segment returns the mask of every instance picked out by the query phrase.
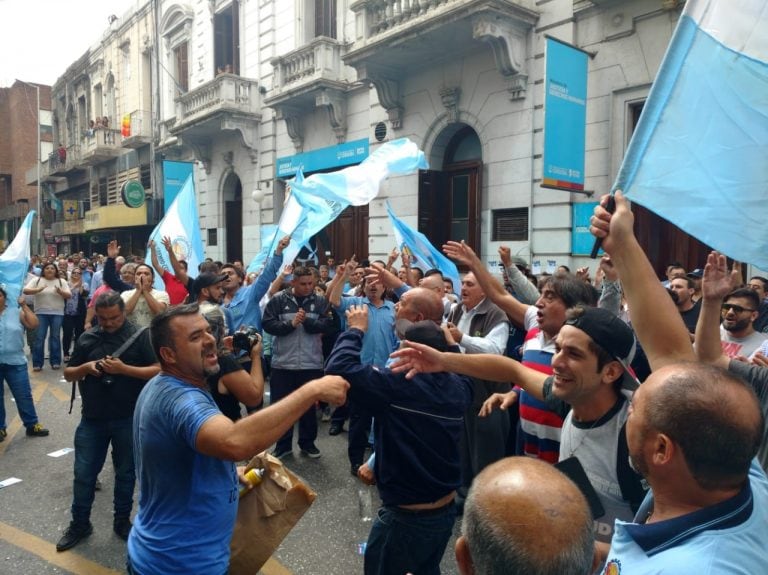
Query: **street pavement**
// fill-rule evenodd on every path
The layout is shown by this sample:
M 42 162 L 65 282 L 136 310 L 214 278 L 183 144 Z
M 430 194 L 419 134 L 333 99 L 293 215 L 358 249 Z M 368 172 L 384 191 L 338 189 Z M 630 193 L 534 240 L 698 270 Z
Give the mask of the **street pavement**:
M 0 445 L 0 482 L 13 477 L 22 481 L 0 489 L 0 574 L 35 575 L 71 573 L 81 575 L 111 575 L 125 572 L 125 543 L 112 532 L 112 503 L 113 473 L 109 456 L 100 477 L 103 490 L 97 491 L 92 514 L 95 534 L 68 552 L 56 553 L 55 544 L 70 521 L 73 451 L 53 458 L 50 454 L 73 447 L 74 432 L 79 420 L 79 397 L 72 414 L 68 414 L 71 384 L 63 380 L 62 372 L 47 368 L 31 375 L 33 394 L 41 423 L 52 431 L 48 438 L 27 438 L 7 385 L 4 395 L 8 436 Z M 293 455 L 284 459 L 285 465 L 303 478 L 318 494 L 317 499 L 260 572 L 264 575 L 350 575 L 362 572 L 363 561 L 360 552 L 371 524 L 361 517 L 359 493 L 363 485 L 351 476 L 346 455 L 346 433 L 333 437 L 328 435 L 328 423 L 319 423 L 318 447 L 323 456 L 315 461 L 301 456 L 296 446 Z M 460 526 L 458 521 L 442 562 L 442 573 L 450 575 L 458 574 L 453 552 L 453 545 Z

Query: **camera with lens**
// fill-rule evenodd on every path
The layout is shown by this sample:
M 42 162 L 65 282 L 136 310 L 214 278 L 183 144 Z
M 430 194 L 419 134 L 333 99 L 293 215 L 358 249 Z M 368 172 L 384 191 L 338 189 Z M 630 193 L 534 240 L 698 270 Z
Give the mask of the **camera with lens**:
M 114 380 L 111 374 L 104 373 L 103 363 L 101 361 L 97 361 L 95 365 L 96 369 L 101 373 L 101 380 L 102 384 L 106 386 L 110 386 L 114 384 Z
M 257 329 L 251 326 L 242 328 L 233 334 L 233 347 L 234 351 L 242 351 L 249 353 L 256 344 L 260 341 L 261 337 Z

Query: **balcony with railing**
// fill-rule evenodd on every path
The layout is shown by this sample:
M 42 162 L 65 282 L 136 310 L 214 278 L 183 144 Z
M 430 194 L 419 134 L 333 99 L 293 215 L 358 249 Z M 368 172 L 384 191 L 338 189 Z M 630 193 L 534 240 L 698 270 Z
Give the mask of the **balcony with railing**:
M 197 160 L 203 163 L 204 170 L 209 173 L 211 164 L 211 141 L 220 136 L 222 131 L 234 131 L 238 133 L 253 162 L 258 160 L 258 128 L 261 117 L 261 97 L 257 81 L 224 72 L 212 80 L 192 90 L 176 99 L 176 115 L 173 122 L 166 122 L 167 128 L 171 135 L 178 138 L 186 145 L 191 147 Z
M 129 148 L 139 148 L 151 143 L 152 139 L 152 121 L 151 112 L 144 110 L 138 110 L 130 113 L 129 128 L 129 135 L 123 135 L 122 140 L 122 146 Z
M 40 170 L 39 174 L 41 183 L 54 180 L 65 177 L 73 172 L 83 170 L 84 166 L 81 157 L 81 146 L 78 144 L 74 144 L 63 149 L 53 150 L 40 164 Z M 27 170 L 25 175 L 27 185 L 37 185 L 38 171 L 36 166 Z
M 499 72 L 518 86 L 525 83 L 525 61 L 527 57 L 527 35 L 539 17 L 533 0 L 358 0 L 349 7 L 355 14 L 358 35 L 355 42 L 342 57 L 345 63 L 356 68 L 359 79 L 372 82 L 377 89 L 380 102 L 388 111 L 394 127 L 398 127 L 402 104 L 399 98 L 401 79 L 431 64 L 449 61 L 460 61 L 469 51 L 476 51 L 484 42 L 490 46 Z
M 274 80 L 273 89 L 265 100 L 265 104 L 276 109 L 281 118 L 285 120 L 289 133 L 297 148 L 301 148 L 303 137 L 300 127 L 300 116 L 316 107 L 324 106 L 328 108 L 331 125 L 341 142 L 346 134 L 345 113 L 345 94 L 351 83 L 356 81 L 354 70 L 344 64 L 342 58 L 347 46 L 338 40 L 321 36 L 293 51 L 271 60 L 274 71 Z
M 114 158 L 120 155 L 122 151 L 122 138 L 120 130 L 108 128 L 98 128 L 91 130 L 87 130 L 83 135 L 81 147 L 81 159 L 80 163 L 87 166 L 95 165 Z
M 335 39 L 324 37 L 317 37 L 308 44 L 284 55 L 270 60 L 274 70 L 274 82 L 272 92 L 265 102 L 268 105 L 287 103 L 297 103 L 296 99 L 306 99 L 314 104 L 314 93 L 323 87 L 345 89 L 353 75 L 346 71 L 342 59 L 344 45 Z
M 212 123 L 211 129 L 215 129 L 215 124 L 220 124 L 221 119 L 228 116 L 236 116 L 259 120 L 261 107 L 260 97 L 257 81 L 240 77 L 232 74 L 223 73 L 219 75 L 211 81 L 191 90 L 176 99 L 176 121 L 170 132 L 175 134 L 182 133 L 191 128 L 198 128 L 207 123 Z

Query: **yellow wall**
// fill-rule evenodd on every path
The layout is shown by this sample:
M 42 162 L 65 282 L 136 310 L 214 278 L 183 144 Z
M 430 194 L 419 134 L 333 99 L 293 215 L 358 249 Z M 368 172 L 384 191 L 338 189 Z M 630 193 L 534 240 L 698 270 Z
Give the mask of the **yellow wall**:
M 146 211 L 147 203 L 138 208 L 130 208 L 124 205 L 116 205 L 102 206 L 85 213 L 85 230 L 88 231 L 109 228 L 120 228 L 136 226 L 142 226 L 147 224 L 147 215 Z

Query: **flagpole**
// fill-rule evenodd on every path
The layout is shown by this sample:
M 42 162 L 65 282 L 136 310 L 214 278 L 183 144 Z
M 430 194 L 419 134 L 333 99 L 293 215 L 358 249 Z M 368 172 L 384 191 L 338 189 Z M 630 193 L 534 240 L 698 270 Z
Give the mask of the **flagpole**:
M 35 83 L 37 100 L 37 224 L 37 255 L 40 255 L 42 234 L 41 223 L 41 155 L 40 119 L 40 86 Z

